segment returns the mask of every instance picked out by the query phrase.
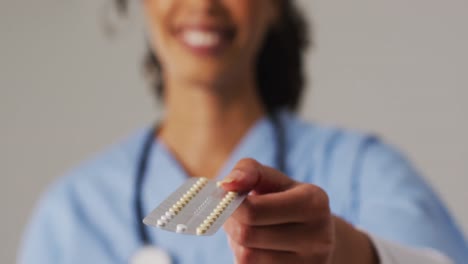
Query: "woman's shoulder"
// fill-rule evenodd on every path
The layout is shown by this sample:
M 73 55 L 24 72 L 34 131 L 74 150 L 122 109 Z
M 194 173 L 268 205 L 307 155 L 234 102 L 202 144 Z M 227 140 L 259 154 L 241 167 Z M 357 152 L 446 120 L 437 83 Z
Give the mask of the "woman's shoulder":
M 306 121 L 296 115 L 290 113 L 286 113 L 282 116 L 286 125 L 288 152 L 288 164 L 294 168 L 302 168 L 303 173 L 301 180 L 310 181 L 310 180 L 328 182 L 332 179 L 340 178 L 340 181 L 352 181 L 355 176 L 359 174 L 359 170 L 366 170 L 376 167 L 381 167 L 388 163 L 410 166 L 406 157 L 397 149 L 383 140 L 374 133 L 364 132 L 330 125 L 326 125 L 316 122 Z
M 91 197 L 88 202 L 92 203 L 92 199 L 100 198 L 105 199 L 115 199 L 116 194 L 120 197 L 126 197 L 131 195 L 131 185 L 132 178 L 136 169 L 136 161 L 140 152 L 143 139 L 150 129 L 144 128 L 138 130 L 128 137 L 116 143 L 85 160 L 54 181 L 47 189 L 44 195 L 49 200 L 64 200 L 71 199 L 80 202 L 86 203 L 88 199 L 87 197 Z
M 99 230 L 100 235 L 111 234 L 123 237 L 127 235 L 128 229 L 120 228 L 115 229 L 115 225 L 130 226 L 132 219 L 127 216 L 131 214 L 131 201 L 133 185 L 131 183 L 131 178 L 133 174 L 133 161 L 139 153 L 141 142 L 149 129 L 143 129 L 85 161 L 52 183 L 42 195 L 35 207 L 34 213 L 29 223 L 23 239 L 23 254 L 36 254 L 47 257 L 56 257 L 57 251 L 48 251 L 49 249 L 62 248 L 70 249 L 73 254 L 79 254 L 91 248 L 106 247 L 101 243 L 105 240 L 97 239 L 95 231 Z M 24 259 L 30 255 L 24 255 Z
M 137 159 L 141 150 L 144 138 L 150 130 L 149 128 L 144 128 L 136 131 L 126 138 L 115 143 L 87 159 L 67 173 L 65 177 L 74 178 L 85 178 L 90 177 L 94 178 L 107 177 L 111 177 L 118 181 L 118 178 L 128 174 L 134 170 Z
M 341 155 L 345 157 L 353 156 L 362 151 L 365 146 L 373 145 L 388 146 L 374 133 L 355 130 L 321 123 L 314 121 L 307 121 L 295 114 L 285 111 L 282 115 L 283 123 L 285 123 L 288 149 L 290 154 L 302 156 L 306 156 L 325 159 L 335 155 Z
M 290 116 L 287 121 L 289 134 L 288 139 L 291 143 L 288 155 L 288 163 L 292 177 L 299 181 L 316 184 L 321 187 L 332 197 L 331 204 L 332 209 L 335 213 L 344 217 L 351 222 L 355 221 L 354 209 L 359 203 L 359 197 L 376 197 L 382 193 L 395 194 L 400 194 L 401 190 L 410 188 L 425 196 L 432 197 L 432 192 L 427 184 L 410 162 L 401 152 L 372 133 L 368 133 L 336 127 L 322 125 L 317 123 L 305 121 L 295 116 Z

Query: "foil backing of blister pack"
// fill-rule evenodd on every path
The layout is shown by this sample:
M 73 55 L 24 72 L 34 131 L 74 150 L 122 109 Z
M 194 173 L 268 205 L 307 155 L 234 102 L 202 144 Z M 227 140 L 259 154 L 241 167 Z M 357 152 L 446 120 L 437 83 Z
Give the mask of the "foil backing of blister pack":
M 203 178 L 191 178 L 184 183 L 158 206 L 147 216 L 143 220 L 144 224 L 172 232 L 190 235 L 207 236 L 212 235 L 217 232 L 227 219 L 233 213 L 246 197 L 245 194 L 239 194 L 232 192 L 227 192 L 222 188 L 218 187 L 216 181 Z

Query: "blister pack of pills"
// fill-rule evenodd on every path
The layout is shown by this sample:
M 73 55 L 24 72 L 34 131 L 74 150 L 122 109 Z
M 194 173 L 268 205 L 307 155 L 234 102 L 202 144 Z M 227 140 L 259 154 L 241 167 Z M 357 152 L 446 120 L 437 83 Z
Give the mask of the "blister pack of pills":
M 217 231 L 242 202 L 247 195 L 233 192 L 226 192 L 223 188 L 219 187 L 216 181 L 205 178 L 192 178 L 188 180 L 167 198 L 156 208 L 150 214 L 144 218 L 143 222 L 147 225 L 163 229 L 168 231 L 191 235 L 205 236 L 212 235 Z

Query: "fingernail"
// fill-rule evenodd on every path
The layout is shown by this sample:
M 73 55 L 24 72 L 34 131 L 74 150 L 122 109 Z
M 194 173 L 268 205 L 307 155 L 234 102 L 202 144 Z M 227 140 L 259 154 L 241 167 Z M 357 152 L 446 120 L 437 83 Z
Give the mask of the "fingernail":
M 219 187 L 223 185 L 223 184 L 227 184 L 232 182 L 235 180 L 232 178 L 228 178 L 230 177 L 226 178 L 222 180 L 217 182 L 217 187 Z
M 247 175 L 243 172 L 237 169 L 230 173 L 230 175 L 221 181 L 217 182 L 217 186 L 219 187 L 225 184 L 227 184 L 231 183 L 235 181 L 242 181 L 246 176 Z

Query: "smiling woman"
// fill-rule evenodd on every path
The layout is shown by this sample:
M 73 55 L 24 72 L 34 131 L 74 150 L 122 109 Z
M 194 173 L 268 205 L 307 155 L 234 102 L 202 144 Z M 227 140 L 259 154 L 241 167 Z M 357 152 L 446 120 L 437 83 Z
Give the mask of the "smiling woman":
M 155 128 L 148 128 L 82 166 L 56 184 L 44 197 L 28 230 L 21 257 L 21 263 L 125 263 L 132 261 L 191 263 L 262 263 L 366 264 L 425 263 L 429 264 L 466 263 L 468 251 L 463 237 L 439 198 L 402 155 L 373 136 L 304 122 L 295 115 L 303 89 L 302 56 L 307 44 L 306 25 L 291 0 L 142 0 L 149 38 L 148 66 L 160 82 L 157 86 L 162 95 L 165 108 L 164 117 Z M 142 218 L 171 191 L 191 177 L 220 179 L 228 175 L 219 185 L 227 191 L 250 194 L 224 224 L 223 230 L 208 238 L 190 237 L 152 229 L 141 224 Z M 127 1 L 117 1 L 119 7 L 124 12 Z M 191 220 L 182 223 L 182 230 Z M 175 208 L 185 206 L 185 200 Z
M 180 32 L 183 23 L 191 23 L 190 27 L 205 27 L 203 31 L 192 31 L 182 36 L 189 38 L 181 40 L 181 44 L 186 46 L 201 57 L 202 53 L 209 53 L 227 54 L 225 49 L 232 40 L 236 37 L 236 33 L 250 34 L 260 39 L 250 40 L 258 43 L 238 43 L 238 51 L 231 51 L 231 60 L 252 57 L 252 55 L 246 56 L 248 52 L 255 52 L 255 62 L 244 62 L 236 67 L 255 67 L 250 71 L 256 74 L 255 78 L 258 83 L 258 92 L 267 110 L 274 111 L 284 107 L 295 111 L 299 105 L 304 86 L 303 55 L 309 45 L 309 32 L 306 22 L 292 1 L 276 1 L 266 1 L 276 3 L 278 11 L 271 26 L 260 29 L 267 32 L 257 32 L 258 28 L 249 28 L 249 32 L 237 32 L 233 25 L 236 19 L 249 19 L 260 23 L 257 15 L 264 14 L 263 10 L 255 10 L 250 7 L 246 9 L 250 14 L 239 14 L 247 17 L 232 17 L 236 14 L 227 14 L 232 16 L 228 18 L 217 10 L 212 11 L 214 15 L 209 22 L 200 22 L 200 14 L 190 12 L 183 22 L 169 14 L 170 18 L 178 21 L 170 21 L 166 23 L 179 23 L 178 32 L 171 32 L 177 34 L 188 32 Z M 149 48 L 146 56 L 145 65 L 149 75 L 158 76 L 162 74 L 161 61 L 165 59 L 156 54 L 163 54 L 163 50 Z M 221 41 L 212 47 L 186 44 L 194 41 Z M 154 88 L 161 94 L 163 90 L 163 78 L 152 78 Z M 128 0 L 116 0 L 117 7 L 120 12 L 125 13 L 128 5 Z M 168 53 L 166 57 L 170 57 L 177 64 L 189 63 L 182 52 L 182 58 L 174 56 Z M 164 34 L 164 29 L 150 26 L 152 35 L 155 39 L 159 34 Z M 164 16 L 158 17 L 156 13 L 151 13 L 146 15 L 150 19 L 170 19 Z M 220 29 L 222 34 L 217 36 L 197 33 L 213 33 L 213 29 Z M 257 1 L 252 4 L 258 9 L 265 6 L 264 1 Z M 165 5 L 165 1 L 144 1 L 148 4 Z M 201 67 L 200 61 L 195 61 L 196 68 L 203 72 L 206 68 Z M 150 12 L 162 12 L 162 8 L 149 8 Z M 187 5 L 186 1 L 172 1 L 180 4 Z M 215 4 L 210 8 L 219 9 L 220 5 Z M 262 47 L 247 47 L 241 45 L 253 45 Z M 158 26 L 158 21 L 148 22 Z M 153 46 L 158 43 L 153 38 L 152 42 Z M 174 28 L 178 25 L 170 25 Z

